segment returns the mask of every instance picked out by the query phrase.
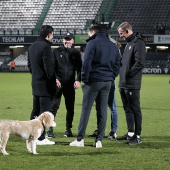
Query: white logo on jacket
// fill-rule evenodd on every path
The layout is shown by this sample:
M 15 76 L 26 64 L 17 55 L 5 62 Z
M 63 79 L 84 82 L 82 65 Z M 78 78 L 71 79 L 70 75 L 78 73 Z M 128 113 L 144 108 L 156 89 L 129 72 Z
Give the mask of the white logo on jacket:
M 131 46 L 129 46 L 129 51 L 131 48 Z
M 62 58 L 62 55 L 59 56 Z

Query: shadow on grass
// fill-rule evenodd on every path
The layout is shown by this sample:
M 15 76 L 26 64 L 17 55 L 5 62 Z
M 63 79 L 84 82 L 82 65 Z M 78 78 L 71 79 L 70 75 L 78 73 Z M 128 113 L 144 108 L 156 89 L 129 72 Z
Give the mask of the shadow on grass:
M 141 139 L 143 139 L 142 142 L 143 142 L 141 146 L 142 148 L 146 148 L 159 149 L 165 149 L 170 147 L 170 136 L 145 136 Z
M 135 145 L 135 146 L 143 148 L 149 148 L 162 149 L 169 148 L 170 144 L 170 136 L 142 136 L 142 143 L 138 145 Z M 127 141 L 119 141 L 106 139 L 104 138 L 102 143 L 104 143 L 105 147 L 113 147 L 114 145 L 119 146 L 120 144 L 120 147 L 125 147 L 132 146 L 127 144 Z M 70 142 L 62 141 L 57 140 L 56 143 L 56 145 L 59 145 L 68 146 Z M 85 146 L 92 147 L 93 145 L 93 141 L 89 142 L 89 141 L 86 142 L 85 140 Z M 92 140 L 94 139 L 95 141 L 95 138 L 86 138 L 88 141 L 88 139 Z M 69 137 L 70 141 L 72 141 L 76 138 L 70 138 Z
M 90 151 L 76 152 L 50 152 L 50 156 L 67 156 L 65 155 L 70 156 L 86 156 L 84 155 L 89 156 L 100 155 L 98 156 L 103 155 L 108 155 L 119 154 L 123 154 L 121 152 L 115 151 L 116 152 L 110 151 L 105 151 L 101 150 L 103 151 L 95 150 L 97 151 Z M 45 156 L 44 154 L 43 156 Z M 49 156 L 48 154 L 47 156 Z
M 103 139 L 102 145 L 103 143 L 103 148 L 101 148 L 97 149 L 93 147 L 93 142 L 94 142 L 93 138 L 85 138 L 85 146 L 84 148 L 72 147 L 69 146 L 69 143 L 75 139 L 74 137 L 72 138 L 64 138 L 66 137 L 61 138 L 57 138 L 52 141 L 56 141 L 55 145 L 51 146 L 39 146 L 37 146 L 41 148 L 39 152 L 38 150 L 39 156 L 63 156 L 68 155 L 66 156 L 87 155 L 99 155 L 103 154 L 107 155 L 116 154 L 121 154 L 126 151 L 128 151 L 132 149 L 132 151 L 138 149 L 136 150 L 141 150 L 145 149 L 149 152 L 153 150 L 153 149 L 168 150 L 170 145 L 170 136 L 142 136 L 142 143 L 138 145 L 130 145 L 125 141 L 117 141 L 115 140 Z M 26 146 L 25 141 L 23 141 L 17 137 L 12 137 L 11 141 L 9 142 L 14 142 L 13 146 L 12 143 L 8 146 L 7 147 L 7 151 L 13 155 L 22 155 L 20 154 L 27 155 L 31 155 L 33 154 L 29 154 L 26 150 Z M 49 147 L 50 147 L 50 151 L 49 152 L 45 152 L 41 149 L 44 147 L 45 148 L 47 147 L 49 150 Z M 18 150 L 17 148 L 23 148 Z
M 130 145 L 126 143 L 128 142 L 122 141 L 117 141 L 117 143 L 118 143 L 121 144 L 119 143 L 125 144 L 120 146 L 122 147 L 139 148 L 143 149 L 142 148 L 146 149 L 144 148 L 149 149 L 169 149 L 170 143 L 170 136 L 143 136 L 142 139 L 142 143 L 140 144 L 134 145 Z

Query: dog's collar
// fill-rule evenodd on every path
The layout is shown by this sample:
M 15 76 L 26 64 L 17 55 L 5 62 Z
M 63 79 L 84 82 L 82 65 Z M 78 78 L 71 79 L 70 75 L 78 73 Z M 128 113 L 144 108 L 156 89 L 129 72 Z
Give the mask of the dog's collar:
M 44 130 L 45 130 L 45 126 L 44 123 L 39 120 L 37 116 L 35 119 L 36 119 L 40 122 L 41 122 L 42 125 Z
M 43 122 L 42 121 L 42 125 L 45 131 L 45 126 Z

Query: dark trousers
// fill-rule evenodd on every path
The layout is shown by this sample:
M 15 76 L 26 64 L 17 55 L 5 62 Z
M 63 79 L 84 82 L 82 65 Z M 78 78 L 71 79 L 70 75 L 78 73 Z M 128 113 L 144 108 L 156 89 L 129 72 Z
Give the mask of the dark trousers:
M 111 85 L 111 82 L 95 82 L 91 83 L 85 84 L 82 85 L 83 95 L 82 110 L 79 124 L 78 131 L 77 140 L 79 141 L 83 139 L 85 135 L 85 133 L 87 126 L 91 110 L 93 104 L 97 96 L 96 104 L 98 105 L 97 119 L 98 117 L 98 136 L 96 137 L 96 141 L 100 140 L 101 141 L 102 141 L 104 134 L 106 125 L 107 117 L 107 110 L 108 98 Z
M 124 89 L 120 89 L 120 93 L 123 105 L 124 110 L 125 110 L 127 126 L 128 130 L 128 132 L 134 132 L 136 136 L 141 134 L 142 118 L 142 115 L 140 107 L 140 90 L 134 90 Z
M 31 120 L 38 116 L 42 113 L 46 111 L 50 111 L 51 101 L 52 101 L 52 97 L 48 96 L 43 97 L 37 96 L 33 96 L 33 109 L 31 114 L 30 119 Z M 42 134 L 38 139 L 38 140 L 42 140 L 45 139 L 45 129 L 44 132 Z
M 111 111 L 112 111 L 112 110 L 114 99 L 115 84 L 113 83 L 112 82 L 111 86 L 108 98 L 108 105 Z M 99 114 L 98 114 L 100 111 L 100 107 L 99 102 L 97 102 L 98 99 L 99 101 L 99 97 L 97 96 L 95 101 L 96 101 L 96 105 L 97 119 L 97 128 L 98 130 L 99 118 Z M 112 120 L 112 115 L 111 114 L 111 118 Z M 112 123 L 113 122 L 113 121 L 110 122 Z M 111 123 L 111 128 L 112 126 L 112 125 Z
M 66 115 L 66 129 L 68 129 L 72 128 L 72 124 L 74 115 L 74 111 L 75 95 L 75 90 L 73 84 L 74 83 L 65 83 L 67 84 L 63 84 L 61 88 L 57 88 L 55 96 L 53 98 L 50 111 L 52 112 L 54 116 L 56 116 L 57 110 L 58 110 L 60 105 L 61 99 L 62 93 L 65 99 L 65 104 L 67 112 Z

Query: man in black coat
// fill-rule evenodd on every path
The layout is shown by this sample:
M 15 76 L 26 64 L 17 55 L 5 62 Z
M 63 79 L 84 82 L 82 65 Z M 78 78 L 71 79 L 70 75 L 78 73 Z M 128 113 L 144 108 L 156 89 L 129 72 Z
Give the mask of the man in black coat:
M 63 45 L 62 45 L 54 50 L 53 53 L 55 65 L 56 83 L 57 87 L 56 90 L 55 95 L 52 101 L 51 109 L 50 111 L 54 114 L 52 115 L 56 116 L 57 111 L 59 108 L 62 95 L 64 96 L 66 109 L 67 110 L 66 117 L 66 130 L 64 134 L 65 137 L 72 137 L 73 135 L 71 130 L 74 114 L 75 93 L 75 89 L 79 88 L 80 87 L 81 75 L 81 69 L 82 65 L 81 56 L 80 52 L 73 47 L 74 39 L 74 35 L 68 32 L 63 37 Z M 51 127 L 47 132 L 48 137 L 55 138 L 55 136 Z
M 35 42 L 29 47 L 28 54 L 28 67 L 30 72 L 32 76 L 32 84 L 33 104 L 33 109 L 31 114 L 30 119 L 33 119 L 38 116 L 42 113 L 46 111 L 50 111 L 51 101 L 52 101 L 52 97 L 55 93 L 55 86 L 56 88 L 55 79 L 54 64 L 53 64 L 51 48 L 51 44 L 50 42 L 53 37 L 53 29 L 51 26 L 47 25 L 43 25 L 41 28 L 39 36 Z M 47 145 L 56 144 L 52 141 L 49 141 L 49 140 L 45 138 L 45 130 L 42 135 L 38 138 L 37 145 Z
M 127 124 L 128 132 L 127 134 L 119 138 L 116 139 L 119 140 L 128 140 L 129 145 L 130 144 L 137 144 L 141 143 L 141 139 L 140 134 L 141 136 L 142 119 L 142 115 L 140 107 L 140 92 L 142 76 L 142 70 L 144 67 L 146 56 L 146 52 L 145 43 L 142 35 L 138 33 L 136 34 L 133 33 L 131 25 L 127 22 L 123 22 L 117 29 L 119 33 L 120 37 L 127 41 L 127 44 L 124 50 L 124 51 L 121 62 L 120 73 L 120 81 L 119 83 L 120 93 L 122 101 L 126 116 L 126 120 Z

